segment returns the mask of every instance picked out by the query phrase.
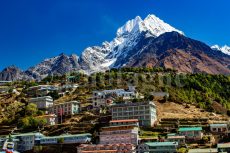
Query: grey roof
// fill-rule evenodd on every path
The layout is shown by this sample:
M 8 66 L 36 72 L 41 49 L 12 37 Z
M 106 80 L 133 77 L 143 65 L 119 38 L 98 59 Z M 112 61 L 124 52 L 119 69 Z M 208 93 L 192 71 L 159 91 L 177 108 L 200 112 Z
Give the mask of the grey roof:
M 188 153 L 217 153 L 218 151 L 218 150 L 214 148 L 210 148 L 208 149 L 190 149 Z
M 146 145 L 154 147 L 159 146 L 174 146 L 178 145 L 178 142 L 149 142 L 144 144 L 146 144 Z
M 211 127 L 227 127 L 227 124 L 210 124 Z

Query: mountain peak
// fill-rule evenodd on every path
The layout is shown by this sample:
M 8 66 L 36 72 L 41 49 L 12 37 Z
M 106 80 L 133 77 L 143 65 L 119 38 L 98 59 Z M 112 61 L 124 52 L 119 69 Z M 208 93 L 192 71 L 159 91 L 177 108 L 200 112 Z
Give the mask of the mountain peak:
M 125 24 L 117 30 L 117 35 L 118 37 L 123 35 L 126 34 L 127 34 L 133 31 L 134 28 L 138 28 L 139 24 L 142 22 L 143 22 L 143 21 L 140 16 L 136 16 L 136 18 L 128 21 L 127 20 L 126 24 Z
M 148 15 L 144 20 L 144 25 L 146 26 L 147 30 L 151 32 L 153 35 L 158 36 L 162 34 L 167 32 L 171 32 L 174 31 L 184 35 L 185 34 L 181 31 L 177 29 L 166 23 L 162 20 L 156 16 L 152 14 Z
M 7 67 L 2 71 L 14 70 L 19 71 L 21 71 L 20 68 L 19 68 L 15 65 L 11 65 Z
M 226 45 L 225 45 L 222 47 L 221 47 L 218 45 L 214 45 L 211 47 L 213 50 L 217 50 L 223 52 L 225 54 L 230 55 L 230 47 Z
M 160 19 L 156 16 L 152 14 L 149 14 L 144 20 L 139 16 L 138 16 L 133 19 L 128 21 L 121 27 L 117 30 L 117 37 L 120 37 L 124 35 L 129 35 L 127 34 L 133 33 L 138 31 L 140 33 L 144 31 L 145 33 L 146 31 L 148 32 L 154 36 L 156 37 L 166 32 L 170 32 L 175 31 L 181 34 L 185 34 L 183 32 L 177 29 L 166 23 L 162 20 Z
M 68 56 L 64 53 L 60 53 L 59 55 L 60 57 L 64 56 Z
M 0 80 L 10 81 L 23 80 L 27 80 L 28 78 L 24 73 L 24 72 L 17 67 L 18 66 L 12 65 L 8 67 L 7 67 L 1 72 L 0 73 Z

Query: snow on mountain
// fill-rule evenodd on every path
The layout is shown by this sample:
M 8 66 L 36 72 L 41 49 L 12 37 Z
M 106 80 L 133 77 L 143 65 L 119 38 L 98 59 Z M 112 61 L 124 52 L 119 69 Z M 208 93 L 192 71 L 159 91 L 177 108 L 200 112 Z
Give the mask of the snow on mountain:
M 113 66 L 119 56 L 128 56 L 127 54 L 128 50 L 132 50 L 138 42 L 141 34 L 146 33 L 145 37 L 157 37 L 164 33 L 169 32 L 175 31 L 181 34 L 183 34 L 183 32 L 176 29 L 154 15 L 149 15 L 143 20 L 138 16 L 134 19 L 130 20 L 125 24 L 117 30 L 117 33 L 115 38 L 110 42 L 105 42 L 101 45 L 103 46 L 98 46 L 90 47 L 84 50 L 81 57 L 80 58 L 81 68 L 87 73 L 91 73 L 97 71 L 103 71 L 108 69 Z
M 215 45 L 211 47 L 212 49 L 220 51 L 224 53 L 225 54 L 230 55 L 230 47 L 226 45 L 222 47 L 219 46 L 219 45 Z

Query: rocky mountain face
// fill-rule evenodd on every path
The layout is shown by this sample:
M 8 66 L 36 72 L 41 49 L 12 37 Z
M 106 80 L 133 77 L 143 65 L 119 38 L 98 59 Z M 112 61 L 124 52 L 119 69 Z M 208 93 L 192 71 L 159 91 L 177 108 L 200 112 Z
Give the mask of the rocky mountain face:
M 116 36 L 112 41 L 108 42 L 107 41 L 103 42 L 101 46 L 95 46 L 86 48 L 82 53 L 80 57 L 73 55 L 68 56 L 64 54 L 48 59 L 47 59 L 23 72 L 19 70 L 15 71 L 12 69 L 4 70 L 0 74 L 0 80 L 15 80 L 23 78 L 40 80 L 48 75 L 62 75 L 68 72 L 81 70 L 88 74 L 100 71 L 104 71 L 111 68 L 130 67 L 144 67 L 142 66 L 157 67 L 162 66 L 168 68 L 172 68 L 184 73 L 199 73 L 222 74 L 230 74 L 230 48 L 226 46 L 220 47 L 216 45 L 211 48 L 202 42 L 194 40 L 185 36 L 183 32 L 169 25 L 154 15 L 149 15 L 144 19 L 138 16 L 134 19 L 130 20 L 117 30 Z M 14 73 L 10 72 L 8 71 L 13 71 Z
M 1 72 L 0 73 L 0 80 L 9 81 L 24 80 L 26 80 L 31 79 L 26 75 L 25 74 L 25 73 L 17 67 L 15 66 L 10 66 L 6 68 Z
M 83 51 L 82 55 L 80 58 L 80 64 L 82 69 L 89 73 L 106 70 L 111 68 L 130 67 L 139 67 L 148 66 L 155 67 L 162 66 L 168 68 L 172 68 L 185 73 L 201 73 L 199 72 L 214 74 L 229 74 L 230 56 L 226 55 L 226 52 L 221 52 L 213 49 L 203 43 L 186 37 L 183 32 L 174 28 L 157 17 L 153 15 L 149 15 L 143 20 L 138 16 L 134 19 L 127 22 L 127 23 L 117 30 L 117 36 L 110 42 L 105 42 L 100 46 L 90 47 Z
M 138 43 L 134 49 L 129 51 L 129 58 L 120 58 L 116 61 L 115 66 L 120 64 L 124 66 L 131 67 L 162 67 L 174 69 L 178 70 L 179 72 L 188 73 L 198 73 L 221 74 L 230 74 L 230 69 L 226 67 L 228 67 L 230 63 L 230 56 L 223 54 L 225 53 L 215 51 L 205 44 L 201 42 L 188 38 L 183 35 L 176 32 L 168 32 L 170 33 L 165 33 L 160 36 L 156 38 L 148 37 L 150 38 L 144 39 L 139 44 Z
M 73 55 L 68 56 L 62 53 L 58 56 L 48 59 L 46 59 L 37 65 L 28 69 L 29 70 L 25 71 L 25 74 L 35 79 L 39 80 L 47 76 L 48 75 L 62 75 L 69 72 L 79 70 L 78 56 L 73 54 Z
M 107 42 L 107 41 L 102 44 L 102 46 L 98 46 L 90 47 L 83 51 L 82 55 L 80 58 L 80 63 L 82 67 L 81 68 L 87 73 L 91 73 L 97 71 L 102 71 L 114 67 L 114 65 L 119 58 L 129 56 L 128 52 L 134 48 L 143 38 L 142 33 L 148 33 L 144 36 L 149 37 L 153 37 L 155 38 L 166 32 L 176 31 L 179 33 L 183 34 L 183 32 L 176 29 L 171 26 L 158 18 L 154 15 L 149 15 L 143 20 L 138 16 L 134 19 L 129 21 L 124 25 L 117 30 L 117 32 L 116 36 L 111 42 Z M 116 67 L 122 66 L 120 65 L 116 65 Z

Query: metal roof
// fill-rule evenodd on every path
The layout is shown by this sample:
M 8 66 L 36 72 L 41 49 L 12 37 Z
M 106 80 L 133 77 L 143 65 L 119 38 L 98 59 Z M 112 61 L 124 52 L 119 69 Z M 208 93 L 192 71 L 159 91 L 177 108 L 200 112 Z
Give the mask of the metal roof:
M 178 145 L 178 142 L 149 142 L 144 144 L 146 144 L 146 145 L 154 147 L 159 146 L 173 146 Z
M 86 134 L 76 134 L 74 135 L 68 134 L 56 136 L 44 137 L 41 139 L 45 139 L 58 138 L 56 139 L 61 138 L 66 138 L 73 137 L 86 136 L 92 136 L 92 134 L 88 133 L 84 133 Z
M 211 127 L 224 127 L 222 126 L 226 127 L 228 125 L 226 124 L 210 124 Z
M 219 151 L 217 149 L 213 148 L 209 148 L 207 149 L 190 149 L 188 153 L 216 153 Z
M 230 148 L 230 143 L 223 143 L 221 144 L 217 144 L 217 148 Z
M 24 136 L 36 136 L 34 135 L 38 136 L 42 136 L 44 135 L 38 132 L 36 133 L 30 132 L 32 133 L 22 133 L 10 135 L 13 137 Z
M 192 131 L 202 131 L 202 127 L 182 127 L 184 128 L 179 128 L 178 132 L 179 130 L 179 132 Z

